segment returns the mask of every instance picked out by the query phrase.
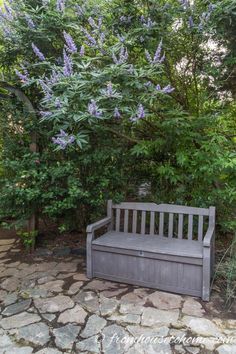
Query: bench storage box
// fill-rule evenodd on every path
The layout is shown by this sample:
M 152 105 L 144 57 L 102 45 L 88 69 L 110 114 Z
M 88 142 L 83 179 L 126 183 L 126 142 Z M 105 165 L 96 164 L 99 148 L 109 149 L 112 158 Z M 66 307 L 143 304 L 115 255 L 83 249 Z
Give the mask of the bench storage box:
M 181 294 L 185 294 L 202 297 L 203 300 L 208 301 L 210 293 L 210 280 L 212 275 L 214 262 L 214 241 L 215 219 L 215 207 L 207 209 L 173 205 L 149 203 L 128 203 L 114 204 L 108 200 L 107 217 L 87 227 L 87 274 L 88 278 L 96 277 L 105 279 L 168 291 Z M 95 238 L 95 231 L 106 226 L 107 230 L 101 237 Z

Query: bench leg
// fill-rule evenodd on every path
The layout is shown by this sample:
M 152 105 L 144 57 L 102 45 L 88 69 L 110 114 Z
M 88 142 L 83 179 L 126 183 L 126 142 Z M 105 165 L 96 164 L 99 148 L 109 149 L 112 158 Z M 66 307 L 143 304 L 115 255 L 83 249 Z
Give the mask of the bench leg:
M 203 271 L 202 294 L 202 299 L 205 301 L 209 301 L 210 295 L 210 288 L 211 270 L 211 251 L 210 247 L 203 247 Z
M 87 236 L 87 247 L 86 254 L 87 272 L 87 278 L 91 279 L 92 278 L 93 278 L 92 256 L 92 247 L 93 233 L 88 233 Z

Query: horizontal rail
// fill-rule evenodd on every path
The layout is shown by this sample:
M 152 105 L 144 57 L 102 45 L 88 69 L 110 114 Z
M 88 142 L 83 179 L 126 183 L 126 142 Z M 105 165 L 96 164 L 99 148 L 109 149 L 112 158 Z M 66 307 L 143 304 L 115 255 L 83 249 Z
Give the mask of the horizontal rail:
M 153 203 L 139 203 L 125 202 L 123 203 L 117 204 L 113 204 L 112 207 L 114 209 L 134 210 L 145 211 L 150 211 L 167 213 L 180 214 L 209 216 L 209 209 L 205 208 L 200 208 L 185 206 L 176 205 L 168 204 L 158 204 L 160 205 Z

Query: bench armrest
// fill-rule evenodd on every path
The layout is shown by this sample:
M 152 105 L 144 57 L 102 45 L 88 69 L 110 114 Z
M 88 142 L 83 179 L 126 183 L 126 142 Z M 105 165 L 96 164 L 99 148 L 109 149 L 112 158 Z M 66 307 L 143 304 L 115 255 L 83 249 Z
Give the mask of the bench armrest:
M 215 226 L 212 225 L 210 226 L 209 227 L 204 238 L 203 242 L 203 246 L 206 247 L 210 247 L 211 243 L 212 239 L 213 241 L 214 236 Z
M 86 232 L 88 233 L 92 233 L 93 232 L 101 227 L 102 227 L 110 223 L 111 221 L 111 217 L 107 217 L 103 219 L 87 226 Z

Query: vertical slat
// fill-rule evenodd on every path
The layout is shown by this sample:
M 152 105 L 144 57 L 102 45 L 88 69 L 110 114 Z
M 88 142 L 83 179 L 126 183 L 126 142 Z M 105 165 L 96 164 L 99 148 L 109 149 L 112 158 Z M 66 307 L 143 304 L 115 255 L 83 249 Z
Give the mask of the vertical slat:
M 188 239 L 191 240 L 192 240 L 193 232 L 193 215 L 189 215 L 188 218 Z
M 173 215 L 174 215 L 173 213 L 169 213 L 169 217 L 168 230 L 168 237 L 172 238 L 173 236 Z
M 141 234 L 145 234 L 146 224 L 146 211 L 142 211 L 141 224 Z
M 132 233 L 136 233 L 137 229 L 137 210 L 133 210 L 133 216 L 132 229 Z
M 116 231 L 119 232 L 120 230 L 120 209 L 117 209 L 116 212 Z
M 159 236 L 163 236 L 164 228 L 164 213 L 161 212 L 159 216 Z
M 203 215 L 199 215 L 198 226 L 198 241 L 202 241 L 203 237 Z
M 154 235 L 155 218 L 155 212 L 151 212 L 150 215 L 150 235 Z
M 183 237 L 183 214 L 179 214 L 178 217 L 178 238 L 182 239 Z
M 128 222 L 129 210 L 125 210 L 124 221 L 124 232 L 127 233 L 128 231 Z

